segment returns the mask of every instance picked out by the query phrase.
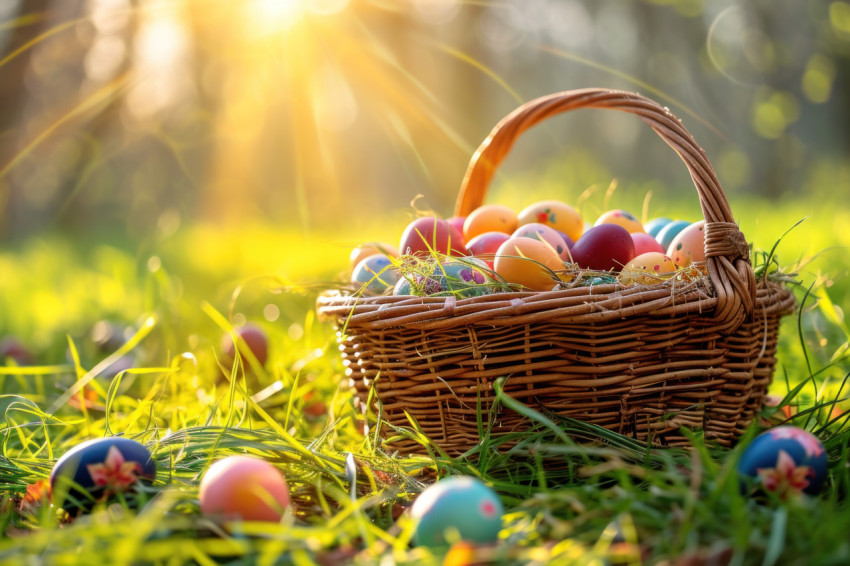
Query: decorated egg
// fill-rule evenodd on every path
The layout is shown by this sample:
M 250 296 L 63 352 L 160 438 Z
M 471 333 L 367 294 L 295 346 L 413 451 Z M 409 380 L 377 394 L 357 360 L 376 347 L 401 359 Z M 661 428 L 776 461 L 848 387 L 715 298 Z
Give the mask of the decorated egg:
M 815 494 L 821 490 L 827 476 L 827 454 L 825 448 L 819 439 L 809 432 L 794 426 L 780 426 L 768 430 L 757 437 L 746 447 L 741 455 L 737 468 L 739 473 L 754 479 L 758 486 L 781 497 L 800 493 Z
M 153 482 L 156 474 L 156 465 L 151 454 L 143 444 L 125 437 L 108 437 L 89 440 L 76 446 L 64 454 L 55 464 L 49 478 L 55 504 L 67 508 L 89 509 L 95 501 L 106 498 L 119 492 L 134 491 L 140 481 Z
M 257 361 L 261 366 L 265 366 L 268 355 L 268 336 L 263 328 L 256 324 L 249 322 L 244 325 L 234 328 L 233 331 L 245 344 L 239 344 L 241 361 L 244 367 L 249 367 L 251 362 L 242 349 L 246 346 Z M 236 351 L 231 333 L 225 333 L 222 337 L 222 351 L 226 359 L 231 363 L 235 359 Z
M 236 455 L 227 457 L 212 464 L 201 479 L 199 490 L 200 507 L 203 514 L 223 520 L 267 521 L 278 522 L 290 500 L 288 485 L 282 473 L 270 463 L 260 458 L 244 455 Z
M 518 224 L 517 215 L 512 209 L 506 206 L 498 204 L 486 204 L 479 207 L 469 214 L 463 226 L 463 234 L 466 241 L 468 241 L 480 234 L 493 231 L 502 232 L 509 234 L 515 230 Z
M 493 231 L 480 234 L 467 242 L 467 248 L 472 255 L 484 260 L 492 270 L 495 255 L 499 247 L 510 238 L 509 234 L 502 232 Z
M 634 232 L 630 234 L 635 247 L 635 252 L 636 256 L 649 252 L 658 252 L 663 254 L 666 250 L 661 246 L 655 238 L 647 233 L 641 232 Z
M 490 274 L 491 270 L 485 261 L 477 258 L 465 258 L 443 263 L 435 274 L 440 275 L 438 282 L 442 292 L 446 292 L 459 297 L 467 297 L 478 296 L 492 292 L 497 283 Z
M 451 545 L 453 536 L 461 540 L 482 544 L 491 543 L 497 540 L 502 524 L 503 505 L 497 495 L 481 481 L 472 477 L 461 476 L 441 480 L 429 487 L 416 499 L 411 508 L 410 515 L 415 524 L 413 539 L 416 546 L 442 547 Z
M 655 238 L 661 245 L 664 250 L 669 249 L 670 244 L 677 234 L 692 224 L 690 222 L 681 220 L 674 220 L 666 225 L 656 234 Z
M 401 254 L 410 254 L 424 256 L 438 254 L 458 256 L 469 255 L 462 240 L 452 227 L 447 221 L 431 216 L 426 216 L 414 220 L 405 228 L 400 241 L 399 249 Z
M 593 226 L 598 226 L 604 224 L 614 224 L 619 225 L 626 229 L 629 233 L 640 232 L 644 232 L 644 228 L 640 221 L 632 214 L 624 210 L 617 209 L 603 212 Z
M 562 236 L 560 232 L 549 226 L 541 223 L 529 223 L 521 226 L 513 232 L 512 237 L 520 237 L 531 238 L 545 242 L 553 248 L 562 260 L 566 261 L 570 261 L 570 254 L 568 245 Z
M 440 293 L 445 291 L 439 279 L 439 275 L 429 276 L 417 273 L 410 273 L 401 276 L 399 280 L 395 285 L 392 292 L 393 295 L 407 295 L 426 296 Z
M 399 276 L 398 270 L 394 265 L 392 260 L 383 254 L 375 254 L 363 260 L 357 265 L 352 273 L 351 282 L 357 284 L 361 285 L 362 292 L 369 294 L 382 294 L 385 290 L 394 286 L 398 280 Z
M 619 270 L 635 257 L 634 243 L 629 232 L 619 224 L 601 224 L 591 228 L 578 239 L 571 250 L 573 260 L 582 268 L 602 271 Z
M 540 223 L 545 224 L 564 233 L 573 241 L 577 241 L 582 234 L 583 228 L 583 222 L 581 216 L 574 208 L 567 204 L 556 200 L 547 200 L 533 203 L 521 211 L 518 216 L 519 224 Z
M 671 243 L 667 251 L 667 255 L 671 257 L 675 264 L 680 267 L 687 267 L 692 263 L 705 261 L 705 236 L 704 231 L 705 221 L 701 220 L 689 226 L 677 234 Z
M 645 232 L 654 237 L 656 237 L 659 231 L 665 226 L 673 220 L 666 217 L 657 217 L 648 221 L 644 226 Z
M 350 269 L 354 269 L 360 261 L 372 255 L 381 254 L 391 257 L 398 257 L 399 253 L 397 248 L 390 244 L 381 242 L 377 243 L 363 244 L 353 249 L 350 254 Z
M 622 285 L 636 284 L 643 285 L 649 285 L 658 283 L 671 274 L 676 270 L 676 266 L 669 257 L 659 252 L 648 252 L 637 256 L 630 261 L 622 270 L 618 279 Z
M 537 291 L 546 291 L 551 290 L 557 281 L 553 271 L 563 269 L 563 262 L 553 248 L 545 243 L 535 239 L 512 237 L 501 245 L 497 252 L 494 263 L 494 271 L 507 282 L 520 285 L 525 288 Z

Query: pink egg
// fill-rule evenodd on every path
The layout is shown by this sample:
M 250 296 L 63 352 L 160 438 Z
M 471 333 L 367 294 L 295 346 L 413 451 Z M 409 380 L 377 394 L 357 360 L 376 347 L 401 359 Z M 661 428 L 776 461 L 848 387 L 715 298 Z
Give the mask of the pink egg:
M 675 272 L 676 267 L 672 260 L 664 254 L 659 252 L 646 252 L 635 257 L 623 268 L 618 279 L 624 285 L 634 284 L 647 285 L 659 283 L 670 276 Z
M 602 271 L 619 270 L 635 257 L 634 243 L 628 231 L 618 224 L 603 223 L 588 230 L 577 240 L 571 250 L 573 260 L 582 268 Z
M 440 254 L 458 256 L 469 255 L 462 240 L 449 223 L 444 220 L 431 216 L 419 218 L 410 223 L 405 229 L 402 235 L 399 247 L 399 251 L 403 254 L 429 255 Z
M 649 252 L 658 252 L 664 254 L 665 250 L 655 238 L 649 234 L 644 232 L 632 232 L 631 237 L 634 244 L 636 256 Z
M 472 255 L 484 260 L 492 270 L 495 255 L 501 245 L 510 238 L 510 235 L 503 232 L 490 231 L 480 234 L 471 239 L 467 244 L 467 248 Z
M 678 267 L 686 267 L 695 262 L 701 262 L 705 261 L 705 236 L 704 231 L 705 219 L 692 224 L 677 234 L 671 243 L 666 253 Z
M 558 283 L 552 271 L 563 269 L 564 265 L 557 253 L 548 245 L 541 241 L 529 238 L 511 237 L 499 247 L 494 263 L 494 271 L 509 283 L 518 284 L 527 289 L 538 291 L 546 291 L 551 290 Z
M 244 455 L 234 455 L 215 462 L 205 473 L 200 483 L 199 492 L 201 511 L 206 515 L 226 520 L 267 521 L 278 522 L 289 503 L 289 493 L 288 486 L 282 473 L 270 463 L 260 458 Z
M 558 231 L 548 225 L 540 223 L 530 223 L 520 226 L 510 237 L 521 237 L 530 238 L 545 242 L 553 248 L 562 260 L 567 261 L 571 260 L 568 244 Z

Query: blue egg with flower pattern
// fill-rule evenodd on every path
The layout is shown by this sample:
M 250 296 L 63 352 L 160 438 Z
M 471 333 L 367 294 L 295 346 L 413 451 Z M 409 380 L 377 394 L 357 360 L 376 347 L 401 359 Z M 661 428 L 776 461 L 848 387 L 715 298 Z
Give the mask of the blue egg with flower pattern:
M 453 544 L 452 536 L 456 536 L 461 540 L 482 544 L 491 543 L 497 540 L 502 524 L 503 506 L 496 493 L 477 478 L 461 476 L 441 480 L 426 489 L 414 502 L 409 513 L 415 524 L 413 540 L 416 546 L 439 547 Z
M 90 440 L 76 446 L 62 456 L 55 464 L 49 479 L 54 497 L 66 495 L 70 498 L 66 502 L 72 507 L 89 507 L 97 500 L 106 498 L 119 492 L 134 491 L 141 481 L 153 482 L 156 474 L 156 464 L 151 454 L 144 445 L 128 438 L 120 437 L 109 437 Z M 64 502 L 54 500 L 58 505 Z
M 795 426 L 781 426 L 768 430 L 757 437 L 744 449 L 738 464 L 739 474 L 753 478 L 758 486 L 781 497 L 803 493 L 811 495 L 816 494 L 822 489 L 827 476 L 828 460 L 825 448 L 819 439 L 809 432 Z
M 497 283 L 491 275 L 492 271 L 485 261 L 475 258 L 465 258 L 443 263 L 434 274 L 439 276 L 438 283 L 443 294 L 452 294 L 460 298 L 479 296 L 492 292 Z

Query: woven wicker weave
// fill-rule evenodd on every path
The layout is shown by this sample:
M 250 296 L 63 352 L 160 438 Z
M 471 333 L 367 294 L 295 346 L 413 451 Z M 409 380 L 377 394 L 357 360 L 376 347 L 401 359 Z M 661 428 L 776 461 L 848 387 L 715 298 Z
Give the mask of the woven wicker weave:
M 321 317 L 338 324 L 343 363 L 359 398 L 365 403 L 372 388 L 381 404 L 385 422 L 409 428 L 408 413 L 435 444 L 455 455 L 479 444 L 477 406 L 483 413 L 484 422 L 495 420 L 494 436 L 527 427 L 524 417 L 505 408 L 491 416 L 494 380 L 505 376 L 504 393 L 543 412 L 583 420 L 656 445 L 683 445 L 689 442 L 680 429 L 703 430 L 707 440 L 729 446 L 747 428 L 760 408 L 773 373 L 780 318 L 794 307 L 794 296 L 781 285 L 764 280 L 756 283 L 745 238 L 735 223 L 727 200 L 706 155 L 671 111 L 637 94 L 600 89 L 585 89 L 548 95 L 525 104 L 501 120 L 474 154 L 461 187 L 454 214 L 465 215 L 481 205 L 494 172 L 521 133 L 550 116 L 580 108 L 613 109 L 638 115 L 679 155 L 691 173 L 706 222 L 706 277 L 687 282 L 674 279 L 652 285 L 625 287 L 615 284 L 540 292 L 497 293 L 474 298 L 389 296 L 357 297 L 337 292 L 325 293 L 316 303 Z M 402 438 L 389 447 L 404 453 L 422 452 L 421 444 Z

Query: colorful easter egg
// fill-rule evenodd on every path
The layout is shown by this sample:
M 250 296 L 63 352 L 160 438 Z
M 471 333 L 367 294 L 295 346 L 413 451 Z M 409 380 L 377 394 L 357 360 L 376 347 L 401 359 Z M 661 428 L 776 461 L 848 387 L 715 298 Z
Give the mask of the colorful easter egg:
M 494 271 L 507 282 L 520 285 L 527 289 L 538 291 L 549 291 L 556 285 L 557 281 L 553 271 L 563 269 L 564 263 L 551 246 L 536 239 L 511 237 L 498 249 L 494 263 Z
M 497 495 L 480 480 L 470 477 L 454 477 L 441 480 L 428 488 L 416 499 L 410 510 L 410 515 L 415 524 L 413 540 L 417 546 L 439 547 L 448 546 L 453 542 L 453 538 L 481 544 L 496 542 L 502 526 L 503 505 Z
M 657 217 L 648 221 L 644 226 L 645 232 L 654 237 L 656 237 L 658 233 L 665 226 L 673 220 L 666 217 Z
M 822 488 L 826 479 L 828 459 L 826 451 L 820 440 L 811 433 L 794 426 L 780 426 L 768 430 L 757 437 L 745 448 L 739 460 L 737 469 L 740 474 L 752 478 L 759 487 L 782 497 L 803 493 L 812 495 L 818 493 Z
M 386 290 L 393 287 L 399 279 L 399 273 L 392 260 L 383 254 L 377 254 L 368 257 L 363 260 L 357 265 L 352 273 L 351 282 L 360 285 L 361 291 L 365 294 L 370 294 L 374 295 L 381 294 Z
M 463 234 L 466 241 L 486 232 L 496 231 L 510 234 L 515 230 L 518 224 L 517 214 L 510 208 L 506 206 L 498 204 L 486 204 L 479 207 L 469 214 L 466 219 L 463 228 Z
M 648 252 L 637 256 L 630 261 L 622 270 L 618 278 L 621 284 L 626 285 L 636 284 L 641 285 L 649 285 L 659 283 L 670 276 L 676 271 L 676 266 L 669 257 L 659 252 Z
M 640 221 L 632 214 L 624 210 L 616 209 L 604 212 L 597 220 L 593 226 L 598 226 L 604 224 L 614 224 L 624 227 L 629 233 L 640 232 L 644 232 L 644 228 Z
M 460 297 L 470 297 L 483 295 L 492 292 L 497 284 L 491 275 L 491 271 L 486 261 L 476 258 L 465 258 L 443 263 L 435 273 L 435 276 L 439 275 L 438 282 L 443 292 Z
M 704 231 L 705 221 L 701 220 L 689 226 L 677 234 L 668 248 L 667 253 L 678 267 L 687 267 L 692 263 L 705 261 L 705 235 Z
M 630 234 L 635 247 L 635 255 L 638 256 L 644 253 L 653 252 L 665 253 L 666 251 L 655 238 L 647 233 L 641 232 L 635 232 Z
M 244 349 L 246 346 L 261 367 L 265 366 L 268 356 L 268 351 L 269 341 L 268 336 L 264 329 L 255 323 L 249 322 L 241 326 L 233 328 L 233 331 L 236 335 L 243 367 L 249 368 L 253 362 L 247 357 Z M 227 363 L 231 364 L 235 358 L 236 354 L 236 346 L 234 345 L 233 336 L 229 332 L 222 335 L 221 344 L 223 354 Z
M 410 254 L 424 256 L 439 254 L 457 256 L 465 256 L 469 254 L 460 235 L 456 231 L 447 221 L 431 216 L 425 216 L 412 221 L 405 229 L 401 237 L 399 248 L 400 254 Z
M 666 225 L 657 233 L 655 237 L 665 251 L 669 248 L 670 244 L 677 234 L 692 224 L 690 222 L 681 220 L 674 220 Z
M 501 245 L 510 238 L 509 234 L 502 232 L 493 231 L 480 234 L 467 242 L 467 248 L 472 255 L 484 260 L 492 270 L 495 255 Z
M 564 233 L 575 243 L 583 233 L 583 222 L 581 216 L 574 208 L 567 204 L 556 200 L 547 200 L 533 203 L 521 211 L 518 216 L 519 224 L 540 223 L 545 224 Z
M 278 522 L 289 504 L 290 499 L 288 486 L 282 473 L 270 463 L 260 458 L 244 455 L 233 455 L 213 463 L 205 473 L 200 483 L 199 490 L 200 507 L 203 514 L 222 520 L 267 521 Z
M 350 270 L 353 270 L 360 261 L 372 255 L 381 254 L 391 257 L 398 257 L 399 253 L 397 248 L 393 245 L 382 242 L 377 243 L 363 244 L 353 249 L 350 254 L 349 259 Z
M 64 454 L 55 464 L 49 478 L 55 505 L 70 509 L 90 509 L 95 501 L 104 499 L 116 493 L 135 491 L 140 481 L 151 482 L 155 479 L 156 465 L 151 454 L 143 444 L 125 437 L 108 437 L 89 440 L 76 446 Z
M 582 268 L 602 271 L 619 270 L 635 257 L 634 243 L 628 231 L 618 224 L 602 224 L 591 228 L 577 240 L 570 252 L 575 262 Z
M 545 242 L 552 247 L 562 260 L 566 261 L 570 261 L 570 253 L 568 244 L 561 235 L 561 233 L 548 225 L 540 223 L 529 223 L 521 226 L 514 231 L 511 237 L 522 237 L 531 238 Z

